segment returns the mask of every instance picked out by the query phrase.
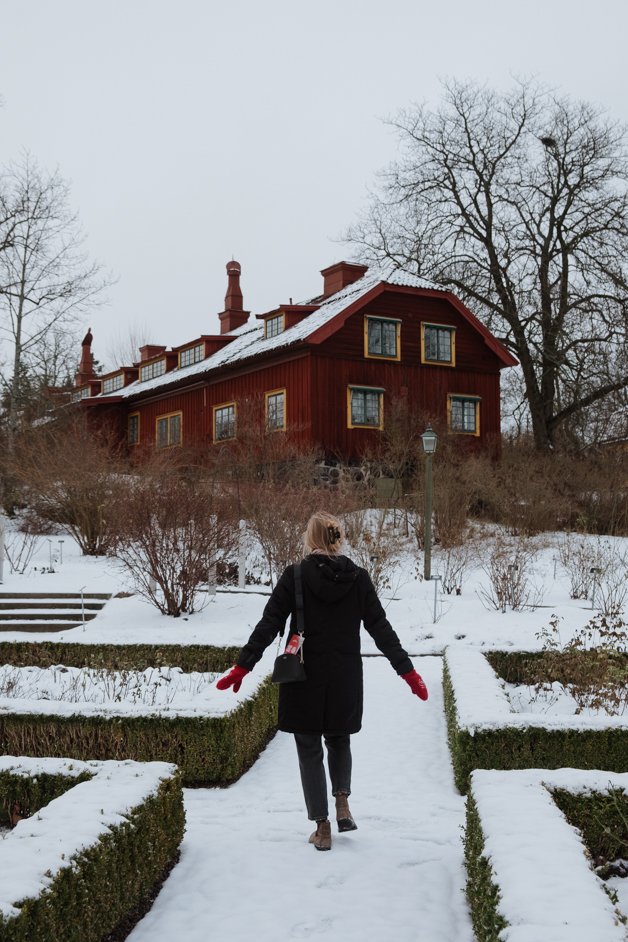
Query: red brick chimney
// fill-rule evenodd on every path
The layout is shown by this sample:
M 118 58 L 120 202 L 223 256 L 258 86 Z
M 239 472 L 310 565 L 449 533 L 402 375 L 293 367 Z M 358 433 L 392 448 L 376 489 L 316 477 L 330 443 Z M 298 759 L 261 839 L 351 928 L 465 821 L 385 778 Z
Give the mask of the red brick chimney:
M 82 342 L 82 349 L 81 358 L 78 371 L 75 375 L 74 386 L 79 387 L 96 378 L 94 367 L 94 359 L 91 350 L 91 346 L 93 338 L 90 327 Z
M 218 315 L 221 323 L 221 334 L 227 333 L 244 324 L 248 321 L 250 311 L 243 311 L 243 297 L 240 285 L 241 266 L 237 261 L 233 260 L 227 263 L 226 268 L 228 275 L 228 286 L 225 298 L 225 310 Z
M 140 362 L 144 362 L 158 356 L 166 351 L 166 346 L 151 344 L 147 344 L 139 348 L 140 356 Z
M 341 290 L 354 282 L 363 276 L 368 271 L 368 266 L 342 261 L 320 271 L 324 279 L 323 297 L 327 297 Z

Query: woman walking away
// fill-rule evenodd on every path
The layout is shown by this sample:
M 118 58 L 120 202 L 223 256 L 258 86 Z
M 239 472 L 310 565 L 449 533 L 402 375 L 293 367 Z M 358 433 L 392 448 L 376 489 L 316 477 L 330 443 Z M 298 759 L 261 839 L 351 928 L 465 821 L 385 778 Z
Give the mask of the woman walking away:
M 280 684 L 278 725 L 280 730 L 294 734 L 305 802 L 309 819 L 316 822 L 316 830 L 309 839 L 317 850 L 329 850 L 331 846 L 331 827 L 328 818 L 328 802 L 322 743 L 324 739 L 339 832 L 357 829 L 349 807 L 352 762 L 349 737 L 361 729 L 363 701 L 362 659 L 360 652 L 360 628 L 361 622 L 392 666 L 421 700 L 427 700 L 428 692 L 387 618 L 368 573 L 342 554 L 343 534 L 341 523 L 328 513 L 318 512 L 309 519 L 304 539 L 305 557 L 300 566 L 303 588 L 305 681 Z M 289 566 L 280 577 L 258 623 L 229 673 L 217 682 L 217 688 L 239 690 L 243 677 L 250 672 L 291 616 L 290 636 L 296 627 L 297 597 L 295 590 L 295 566 Z

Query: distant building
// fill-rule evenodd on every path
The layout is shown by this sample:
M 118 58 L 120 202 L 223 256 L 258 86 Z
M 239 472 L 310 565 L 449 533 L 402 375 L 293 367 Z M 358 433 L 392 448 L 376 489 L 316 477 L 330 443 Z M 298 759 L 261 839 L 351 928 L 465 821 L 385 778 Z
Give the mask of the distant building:
M 284 304 L 252 319 L 244 309 L 238 261 L 227 263 L 228 285 L 219 335 L 203 334 L 175 348 L 152 344 L 141 347 L 139 361 L 97 377 L 93 370 L 91 330 L 85 338 L 73 396 L 96 423 L 110 423 L 132 448 L 138 446 L 215 448 L 237 438 L 239 418 L 247 401 L 260 402 L 260 417 L 269 432 L 291 431 L 304 445 L 319 445 L 328 457 L 354 462 L 386 427 L 387 410 L 394 399 L 405 398 L 412 410 L 478 448 L 495 448 L 500 436 L 500 370 L 518 362 L 452 292 L 404 271 L 372 269 L 343 261 L 323 270 L 323 293 L 305 302 Z

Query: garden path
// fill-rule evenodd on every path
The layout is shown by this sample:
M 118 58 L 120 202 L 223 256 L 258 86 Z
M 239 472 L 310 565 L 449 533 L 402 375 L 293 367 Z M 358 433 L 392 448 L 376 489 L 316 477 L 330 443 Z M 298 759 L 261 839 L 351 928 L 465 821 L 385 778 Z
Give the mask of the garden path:
M 229 789 L 186 790 L 187 828 L 180 859 L 151 910 L 129 935 L 129 942 L 205 942 L 216 940 L 270 942 L 314 938 L 332 942 L 362 942 L 387 938 L 400 942 L 472 942 L 473 936 L 464 895 L 464 872 L 461 833 L 465 801 L 455 791 L 447 746 L 442 689 L 442 660 L 435 656 L 414 659 L 431 692 L 427 705 L 414 698 L 383 658 L 365 658 L 365 712 L 363 732 L 353 738 L 354 766 L 352 806 L 359 830 L 334 837 L 332 853 L 318 853 L 306 842 L 311 829 L 304 812 L 293 737 L 279 733 L 249 772 Z

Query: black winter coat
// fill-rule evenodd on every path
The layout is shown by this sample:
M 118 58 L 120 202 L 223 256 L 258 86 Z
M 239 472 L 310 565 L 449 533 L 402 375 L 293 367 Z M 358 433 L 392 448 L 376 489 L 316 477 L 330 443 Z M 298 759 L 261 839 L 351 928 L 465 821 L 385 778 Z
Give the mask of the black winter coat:
M 307 681 L 280 685 L 279 700 L 279 727 L 282 731 L 336 734 L 357 733 L 361 727 L 363 699 L 362 662 L 360 651 L 360 625 L 362 621 L 380 650 L 400 676 L 412 670 L 413 665 L 388 620 L 367 571 L 343 556 L 330 557 L 313 554 L 302 562 L 305 628 L 304 659 Z M 296 629 L 296 610 L 293 566 L 289 566 L 279 579 L 258 623 L 240 654 L 237 664 L 251 671 L 285 624 L 288 615 L 292 615 L 290 629 Z

